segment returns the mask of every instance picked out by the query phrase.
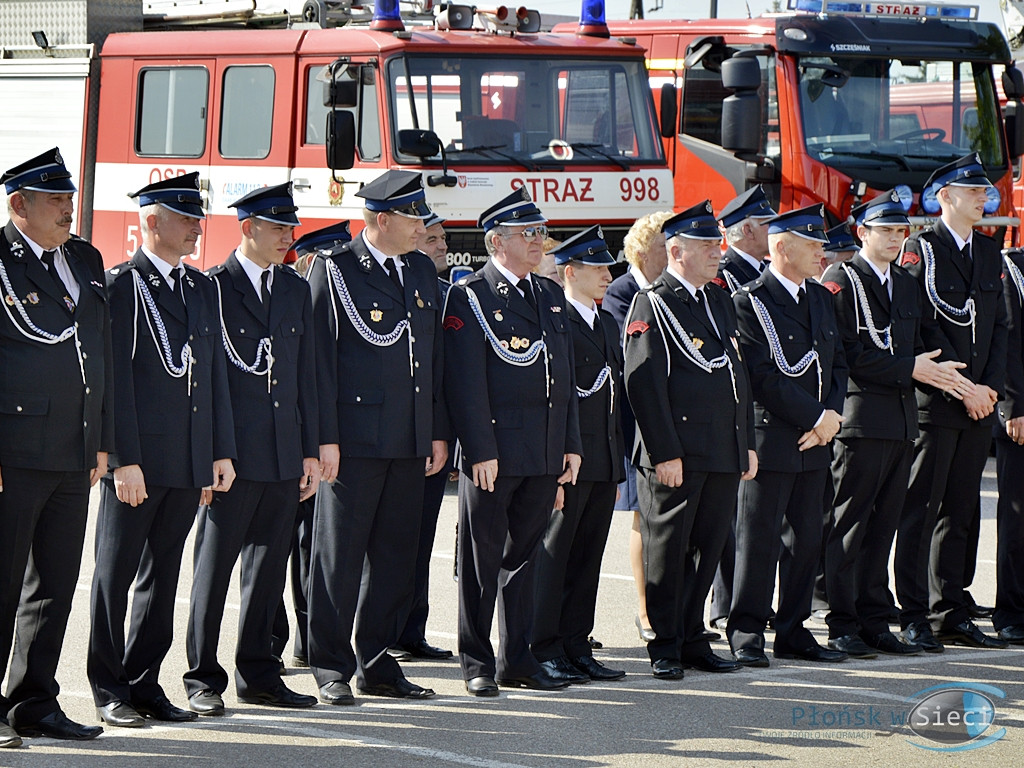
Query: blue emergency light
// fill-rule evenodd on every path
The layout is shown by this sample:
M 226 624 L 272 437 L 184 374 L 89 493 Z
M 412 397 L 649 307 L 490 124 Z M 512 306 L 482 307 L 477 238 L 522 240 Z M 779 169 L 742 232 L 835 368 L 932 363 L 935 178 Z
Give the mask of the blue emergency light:
M 374 30 L 389 31 L 393 31 L 404 30 L 404 24 L 401 18 L 401 13 L 399 5 L 399 0 L 374 0 L 374 9 L 370 28 Z
M 577 36 L 590 36 L 608 38 L 610 34 L 606 21 L 605 6 L 604 0 L 582 0 L 580 22 L 577 32 Z
M 859 2 L 820 0 L 789 0 L 788 9 L 798 11 L 825 14 L 837 14 L 871 16 L 891 18 L 928 18 L 969 20 L 976 19 L 978 15 L 978 6 L 970 5 L 947 5 L 899 2 Z

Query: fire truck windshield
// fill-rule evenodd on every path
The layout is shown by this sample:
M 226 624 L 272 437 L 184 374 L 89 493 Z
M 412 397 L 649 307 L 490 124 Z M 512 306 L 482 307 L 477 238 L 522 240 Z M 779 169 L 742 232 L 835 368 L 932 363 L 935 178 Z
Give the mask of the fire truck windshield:
M 641 60 L 521 57 L 505 58 L 410 55 L 391 59 L 386 70 L 394 117 L 393 136 L 401 129 L 417 128 L 434 130 L 444 147 L 449 164 L 512 164 L 531 170 L 570 164 L 609 165 L 626 168 L 638 163 L 663 163 L 663 149 L 657 134 L 646 71 Z M 440 153 L 425 160 L 397 153 L 395 159 L 404 164 L 440 162 Z
M 798 62 L 799 91 L 805 143 L 808 154 L 823 163 L 876 188 L 887 188 L 897 180 L 918 189 L 935 168 L 972 151 L 979 152 L 988 170 L 1006 169 L 1002 140 L 999 107 L 990 65 L 982 62 L 907 60 L 871 58 L 804 56 Z

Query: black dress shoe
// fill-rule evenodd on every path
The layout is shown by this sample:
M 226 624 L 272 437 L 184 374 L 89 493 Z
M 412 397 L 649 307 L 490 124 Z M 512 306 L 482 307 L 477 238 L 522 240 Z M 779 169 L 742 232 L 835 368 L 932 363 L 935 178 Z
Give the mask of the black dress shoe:
M 308 708 L 316 705 L 317 701 L 316 697 L 300 694 L 291 690 L 282 682 L 272 690 L 238 697 L 239 701 L 246 703 L 287 708 Z
M 967 608 L 970 618 L 975 619 L 982 619 L 991 618 L 994 613 L 994 607 L 980 605 L 976 603 L 972 600 L 968 602 Z
M 292 666 L 295 668 L 300 668 L 304 669 L 309 668 L 308 658 L 304 656 L 299 656 L 297 655 L 292 657 Z
M 916 655 L 925 650 L 921 645 L 902 642 L 894 633 L 886 631 L 875 635 L 861 637 L 867 646 L 881 653 L 891 655 Z
M 343 681 L 332 681 L 325 684 L 319 688 L 319 697 L 321 702 L 332 705 L 353 705 L 355 702 L 351 689 L 348 683 Z
M 479 697 L 497 697 L 499 694 L 498 686 L 493 677 L 487 676 L 477 676 L 466 681 L 466 689 L 471 695 Z
M 15 748 L 22 745 L 22 740 L 17 733 L 4 719 L 0 718 L 0 748 Z
M 186 722 L 196 720 L 198 715 L 194 712 L 176 707 L 164 694 L 160 694 L 147 701 L 133 701 L 132 703 L 137 713 L 151 719 L 164 722 Z
M 722 636 L 719 632 L 704 629 L 699 637 L 699 639 L 709 642 L 721 640 Z
M 1008 643 L 1002 639 L 985 635 L 969 618 L 953 627 L 941 630 L 937 634 L 937 639 L 942 642 L 971 647 L 1000 649 L 1007 647 Z
M 286 672 L 286 668 L 283 659 L 279 656 L 271 654 L 271 658 L 277 666 L 279 674 L 284 675 Z
M 673 659 L 656 659 L 651 662 L 652 673 L 654 677 L 659 679 L 676 680 L 684 678 L 684 672 L 682 664 L 679 660 Z
M 623 670 L 613 669 L 606 666 L 591 656 L 583 656 L 573 658 L 569 660 L 576 669 L 585 674 L 592 680 L 599 681 L 607 681 L 618 680 L 626 676 L 626 672 Z
M 685 658 L 681 661 L 684 668 L 691 668 L 706 672 L 723 673 L 737 671 L 741 669 L 741 665 L 737 661 L 723 658 L 709 651 L 709 652 L 699 657 Z
M 656 639 L 656 635 L 653 629 L 648 627 L 644 627 L 638 615 L 637 615 L 634 622 L 638 632 L 638 634 L 642 642 L 648 643 Z
M 555 680 L 564 682 L 568 685 L 590 683 L 590 678 L 576 669 L 565 657 L 557 657 L 557 658 L 540 662 L 540 666 L 545 673 L 551 678 Z
M 588 636 L 588 643 L 592 650 L 598 650 L 604 647 L 602 642 L 596 639 L 592 636 Z
M 999 638 L 1011 644 L 1024 644 L 1024 625 L 1011 625 L 999 630 L 998 633 Z
M 453 654 L 452 651 L 438 647 L 430 645 L 424 638 L 414 643 L 398 646 L 398 649 L 404 651 L 409 657 L 419 659 L 428 659 L 435 660 L 452 658 Z
M 120 727 L 141 727 L 145 725 L 145 720 L 130 704 L 118 700 L 97 708 L 97 715 L 100 721 L 108 725 Z
M 506 678 L 498 678 L 497 682 L 500 687 L 523 688 L 538 690 L 549 691 L 562 689 L 567 687 L 568 683 L 564 681 L 554 679 L 543 670 L 532 675 L 526 676 Z
M 66 740 L 90 740 L 95 738 L 103 732 L 103 727 L 82 725 L 71 720 L 60 710 L 49 714 L 33 724 L 18 724 L 15 729 L 20 736 L 34 737 L 41 736 Z
M 217 692 L 211 689 L 205 689 L 192 694 L 189 698 L 188 705 L 190 710 L 201 716 L 220 716 L 224 714 L 225 710 L 224 704 L 221 695 Z
M 761 667 L 766 668 L 770 666 L 769 659 L 761 649 L 757 648 L 739 648 L 733 652 L 734 658 L 738 664 L 748 667 Z
M 411 682 L 401 676 L 392 682 L 376 684 L 358 689 L 361 694 L 366 695 L 410 699 L 426 699 L 434 696 L 435 692 L 431 689 L 422 687 Z
M 399 662 L 407 662 L 412 660 L 414 656 L 402 647 L 393 646 L 387 649 L 387 653 L 394 659 Z
M 920 646 L 925 652 L 932 653 L 940 653 L 944 651 L 944 646 L 936 638 L 930 626 L 927 622 L 910 623 L 901 633 L 902 638 L 907 644 Z
M 772 653 L 777 659 L 800 660 L 813 662 L 826 663 L 840 662 L 849 658 L 846 652 L 825 648 L 815 643 L 803 649 L 779 648 L 777 644 Z
M 877 652 L 869 646 L 857 635 L 851 634 L 828 639 L 828 645 L 831 649 L 845 653 L 851 658 L 864 659 L 868 659 L 877 658 Z

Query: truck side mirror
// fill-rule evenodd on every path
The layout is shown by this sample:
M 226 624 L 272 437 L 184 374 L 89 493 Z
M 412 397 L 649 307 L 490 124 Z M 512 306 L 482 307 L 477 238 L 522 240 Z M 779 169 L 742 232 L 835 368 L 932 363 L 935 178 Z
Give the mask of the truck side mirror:
M 1018 99 L 1012 99 L 1006 104 L 1003 111 L 1008 153 L 1011 159 L 1017 160 L 1024 152 L 1024 103 Z
M 667 83 L 662 85 L 660 93 L 660 133 L 663 138 L 672 138 L 676 136 L 677 130 L 676 128 L 678 116 L 677 103 L 677 90 L 675 85 L 671 83 Z
M 755 154 L 760 150 L 762 114 L 761 100 L 757 92 L 761 84 L 761 71 L 757 59 L 739 56 L 722 61 L 721 72 L 723 86 L 734 92 L 724 99 L 722 104 L 721 147 L 737 154 Z
M 326 156 L 327 166 L 334 171 L 351 169 L 354 165 L 355 159 L 355 118 L 351 112 L 332 109 L 327 113 L 326 148 Z

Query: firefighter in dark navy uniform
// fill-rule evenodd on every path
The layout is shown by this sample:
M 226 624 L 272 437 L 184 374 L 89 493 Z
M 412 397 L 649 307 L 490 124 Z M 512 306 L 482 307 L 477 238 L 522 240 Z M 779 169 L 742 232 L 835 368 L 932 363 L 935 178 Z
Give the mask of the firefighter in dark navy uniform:
M 498 685 L 549 690 L 565 687 L 567 682 L 550 677 L 540 666 L 530 650 L 533 618 L 535 556 L 554 503 L 558 482 L 575 482 L 582 455 L 572 344 L 563 291 L 552 281 L 530 274 L 542 258 L 546 220 L 522 186 L 484 212 L 479 220 L 490 259 L 481 270 L 453 285 L 448 293 L 444 319 L 446 350 L 445 379 L 449 408 L 462 453 L 459 486 L 458 571 L 459 589 L 459 656 L 468 691 L 475 696 L 498 696 Z M 496 657 L 488 636 L 500 590 L 499 649 Z
M 442 395 L 441 307 L 436 272 L 428 257 L 415 250 L 428 214 L 420 173 L 390 170 L 355 193 L 365 201 L 364 231 L 329 254 L 319 251 L 309 271 L 316 332 L 322 468 L 328 486 L 317 493 L 309 594 L 309 661 L 325 704 L 353 704 L 349 680 L 355 673 L 361 694 L 420 699 L 432 696 L 434 692 L 408 681 L 387 649 L 395 644 L 411 602 L 421 510 L 409 500 L 422 498 L 425 475 L 441 471 L 447 458 L 447 418 Z M 349 641 L 355 624 L 355 651 Z
M 106 472 L 107 452 L 113 449 L 113 406 L 108 303 L 101 256 L 90 244 L 70 234 L 75 187 L 56 147 L 5 172 L 0 180 L 5 186 L 10 220 L 0 233 L 0 281 L 3 303 L 0 315 L 0 531 L 0 653 L 7 671 L 7 697 L 0 697 L 0 748 L 21 745 L 19 733 L 69 739 L 93 739 L 103 728 L 76 724 L 65 716 L 58 703 L 55 675 L 78 577 L 86 525 L 90 485 Z
M 667 270 L 647 289 L 637 294 L 625 323 L 625 387 L 636 416 L 638 434 L 632 458 L 639 471 L 638 484 L 644 544 L 647 609 L 655 637 L 646 644 L 655 678 L 680 679 L 686 666 L 713 673 L 739 670 L 737 662 L 714 655 L 704 634 L 703 608 L 734 517 L 739 481 L 757 475 L 750 385 L 739 351 L 735 313 L 726 290 L 710 284 L 717 274 L 721 237 L 708 200 L 675 215 L 663 224 L 668 252 Z
M 583 458 L 576 484 L 562 485 L 563 498 L 552 514 L 537 559 L 533 654 L 550 676 L 576 682 L 616 680 L 626 676 L 623 670 L 609 668 L 595 659 L 588 639 L 593 629 L 602 558 L 610 528 L 618 484 L 624 475 L 621 457 L 624 451 L 620 415 L 622 395 L 622 354 L 618 327 L 613 317 L 596 306 L 612 278 L 608 267 L 615 263 L 604 240 L 600 227 L 594 226 L 570 238 L 551 252 L 564 286 L 574 352 Z
M 960 396 L 958 387 L 967 390 L 972 385 L 955 372 L 964 365 L 955 361 L 935 362 L 941 350 L 924 351 L 921 328 L 935 321 L 922 315 L 922 294 L 914 278 L 893 263 L 898 258 L 909 222 L 897 193 L 891 190 L 852 210 L 863 246 L 849 263 L 832 265 L 823 275 L 823 283 L 834 295 L 834 306 L 850 371 L 843 424 L 834 443 L 833 475 L 835 486 L 834 512 L 826 536 L 823 557 L 830 610 L 827 616 L 830 646 L 857 658 L 869 658 L 880 652 L 893 655 L 921 653 L 921 646 L 902 643 L 889 629 L 888 562 L 906 491 L 917 428 L 917 412 L 914 384 L 918 380 Z
M 282 592 L 296 511 L 300 500 L 313 496 L 319 484 L 318 419 L 311 297 L 308 284 L 294 270 L 282 266 L 299 222 L 288 183 L 259 189 L 230 204 L 239 212 L 241 243 L 225 262 L 209 271 L 217 290 L 218 312 L 234 414 L 237 451 L 236 478 L 229 492 L 215 494 L 211 503 L 200 511 L 197 527 L 186 651 L 190 668 L 183 678 L 191 710 L 201 714 L 221 714 L 228 677 L 216 658 L 225 601 L 235 561 L 240 559 L 241 605 L 235 659 L 235 684 L 241 702 L 293 708 L 315 706 L 316 697 L 294 693 L 281 680 L 280 662 L 272 656 L 271 635 L 273 614 L 270 610 Z
M 753 388 L 755 433 L 760 464 L 757 477 L 742 485 L 736 527 L 736 562 L 727 632 L 735 659 L 746 666 L 765 667 L 770 664 L 764 652 L 764 632 L 770 608 L 777 564 L 781 575 L 773 652 L 777 658 L 829 662 L 845 660 L 847 654 L 820 646 L 802 623 L 809 617 L 814 579 L 818 569 L 822 536 L 822 502 L 830 465 L 829 444 L 840 427 L 848 373 L 829 291 L 812 279 L 819 275 L 825 241 L 824 206 L 816 205 L 781 214 L 768 222 L 770 265 L 760 277 L 740 288 L 734 296 L 741 336 L 740 344 Z
M 718 276 L 724 280 L 729 291 L 734 292 L 742 285 L 757 278 L 768 266 L 767 221 L 777 215 L 766 195 L 762 186 L 758 184 L 727 203 L 717 216 L 728 246 L 720 261 Z
M 917 398 L 921 434 L 917 441 L 908 491 L 898 532 L 895 563 L 896 586 L 901 608 L 900 620 L 907 640 L 938 651 L 944 641 L 974 647 L 1006 647 L 1004 640 L 984 635 L 974 623 L 966 589 L 974 571 L 980 520 L 980 485 L 992 438 L 996 401 L 1002 396 L 1007 359 L 1008 328 L 1001 276 L 1004 267 L 998 244 L 992 239 L 972 229 L 982 218 L 990 184 L 978 154 L 969 154 L 936 170 L 926 183 L 923 196 L 933 194 L 941 209 L 940 222 L 908 240 L 901 264 L 917 279 L 925 295 L 925 311 L 938 321 L 922 333 L 926 349 L 944 349 L 944 358 L 968 363 L 962 374 L 976 385 L 974 391 L 958 399 L 931 387 L 918 387 Z
M 205 274 L 179 261 L 194 250 L 204 216 L 197 172 L 154 183 L 131 195 L 138 200 L 143 244 L 130 261 L 108 270 L 117 408 L 115 412 L 115 451 L 110 458 L 111 472 L 103 479 L 96 531 L 96 559 L 91 598 L 91 625 L 87 669 L 101 720 L 107 724 L 125 727 L 142 726 L 144 717 L 164 721 L 188 721 L 197 716 L 170 703 L 158 681 L 161 664 L 172 643 L 175 596 L 183 548 L 200 503 L 208 501 L 211 491 L 228 491 L 234 478 L 235 443 L 232 413 L 213 282 Z M 127 639 L 123 630 L 132 581 L 136 582 Z

